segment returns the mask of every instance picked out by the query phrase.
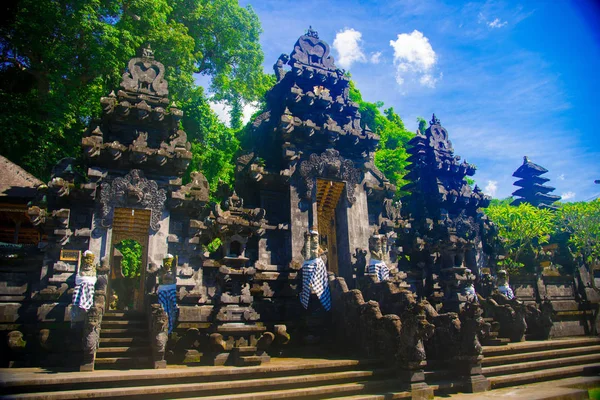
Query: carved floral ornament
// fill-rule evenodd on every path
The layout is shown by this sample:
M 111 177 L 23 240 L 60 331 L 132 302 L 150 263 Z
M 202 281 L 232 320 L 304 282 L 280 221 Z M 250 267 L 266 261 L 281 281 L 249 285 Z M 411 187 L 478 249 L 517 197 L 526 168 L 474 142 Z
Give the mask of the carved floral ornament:
M 115 207 L 128 207 L 146 209 L 151 209 L 150 228 L 155 231 L 159 230 L 160 226 L 160 220 L 166 199 L 166 191 L 163 189 L 159 189 L 157 183 L 144 177 L 143 172 L 139 170 L 132 170 L 124 177 L 115 179 L 110 183 L 103 183 L 101 186 L 101 193 L 100 200 L 102 207 L 102 212 L 101 225 L 106 228 L 110 227 L 113 221 L 114 211 Z
M 352 204 L 356 201 L 355 194 L 355 187 L 361 182 L 361 171 L 354 167 L 354 163 L 350 160 L 343 158 L 337 150 L 332 149 L 328 149 L 320 155 L 314 153 L 310 155 L 309 159 L 302 162 L 300 166 L 300 175 L 305 187 L 305 198 L 312 199 L 312 192 L 315 188 L 315 182 L 316 178 L 333 179 L 343 181 L 346 183 L 347 200 Z

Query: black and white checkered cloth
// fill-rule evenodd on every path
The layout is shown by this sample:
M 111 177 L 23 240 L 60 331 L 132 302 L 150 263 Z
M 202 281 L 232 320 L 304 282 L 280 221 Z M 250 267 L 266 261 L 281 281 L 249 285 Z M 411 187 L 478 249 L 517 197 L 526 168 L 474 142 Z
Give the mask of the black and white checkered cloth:
M 301 303 L 306 310 L 308 308 L 311 292 L 312 290 L 316 294 L 324 308 L 329 311 L 331 307 L 331 301 L 330 290 L 328 284 L 328 275 L 326 267 L 322 259 L 320 258 L 310 260 L 306 260 L 302 266 L 302 290 L 300 294 L 300 299 Z
M 371 259 L 369 263 L 367 271 L 369 274 L 376 275 L 380 282 L 386 281 L 389 279 L 389 275 L 390 271 L 386 264 L 380 260 Z
M 161 305 L 167 313 L 169 321 L 169 325 L 168 332 L 170 334 L 174 327 L 177 317 L 178 308 L 177 307 L 177 297 L 176 284 L 162 284 L 158 286 L 158 300 Z
M 76 275 L 76 285 L 74 289 L 72 301 L 73 305 L 87 311 L 93 306 L 94 302 L 94 289 L 97 278 L 96 277 Z
M 512 289 L 511 289 L 509 285 L 502 285 L 498 287 L 499 292 L 506 296 L 509 300 L 513 299 L 514 297 L 514 293 Z

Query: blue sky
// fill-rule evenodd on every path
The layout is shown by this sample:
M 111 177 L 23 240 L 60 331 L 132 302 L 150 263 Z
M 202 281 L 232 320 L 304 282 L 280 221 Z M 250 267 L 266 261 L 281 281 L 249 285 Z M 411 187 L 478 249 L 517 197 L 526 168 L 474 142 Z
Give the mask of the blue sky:
M 448 131 L 456 154 L 479 167 L 474 179 L 484 190 L 498 198 L 506 197 L 514 190 L 512 173 L 520 166 L 524 155 L 549 170 L 547 176 L 556 193 L 572 201 L 587 200 L 600 194 L 600 186 L 593 181 L 600 178 L 600 136 L 598 132 L 600 109 L 600 3 L 590 0 L 572 2 L 553 0 L 517 3 L 496 1 L 472 2 L 428 0 L 388 1 L 315 1 L 252 0 L 240 2 L 244 5 L 251 5 L 260 18 L 264 32 L 261 41 L 265 56 L 265 70 L 271 73 L 273 64 L 281 53 L 290 53 L 296 40 L 310 25 L 332 46 L 337 65 L 349 70 L 367 102 L 383 101 L 386 107 L 392 106 L 411 130 L 416 129 L 416 116 L 422 116 L 429 120 L 433 111 Z

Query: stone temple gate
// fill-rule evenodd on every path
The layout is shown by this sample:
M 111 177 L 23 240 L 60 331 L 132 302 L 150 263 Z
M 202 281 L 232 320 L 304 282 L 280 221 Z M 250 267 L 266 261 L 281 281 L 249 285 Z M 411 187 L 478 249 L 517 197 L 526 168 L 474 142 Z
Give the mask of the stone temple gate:
M 456 157 L 447 132 L 434 115 L 427 131 L 418 133 L 410 143 L 409 192 L 402 207 L 394 198 L 396 189 L 373 163 L 380 137 L 362 123 L 358 105 L 349 99 L 349 78 L 335 66 L 329 47 L 311 28 L 296 43 L 290 55 L 282 54 L 274 66 L 277 82 L 267 95 L 265 111 L 252 122 L 249 144 L 236 160 L 235 188 L 219 203 L 210 203 L 207 178 L 195 171 L 186 185 L 182 179 L 192 157 L 186 133 L 179 128 L 183 112 L 169 100 L 165 69 L 149 49 L 130 61 L 118 90 L 101 99 L 102 116 L 90 125 L 82 140 L 86 172 L 80 175 L 72 159 L 62 160 L 54 169 L 50 183 L 39 186 L 27 214 L 40 233 L 42 264 L 25 269 L 0 270 L 2 282 L 21 282 L 0 300 L 5 361 L 18 365 L 58 365 L 71 362 L 86 371 L 102 366 L 163 368 L 169 363 L 256 365 L 270 361 L 270 357 L 315 344 L 333 348 L 350 357 L 382 358 L 392 363 L 410 389 L 425 396 L 433 390 L 425 382 L 424 368 L 429 365 L 448 367 L 469 391 L 486 390 L 490 383 L 482 374 L 482 344 L 499 344 L 523 340 L 526 332 L 538 338 L 587 334 L 595 328 L 590 316 L 599 302 L 593 291 L 577 289 L 589 286 L 590 276 L 546 279 L 540 275 L 520 279 L 511 296 L 494 289 L 508 287 L 507 274 L 496 270 L 493 245 L 486 242 L 494 229 L 481 211 L 491 200 L 476 187 L 471 189 L 464 177 L 474 175 L 475 167 Z M 331 310 L 304 309 L 299 297 L 304 285 L 311 284 L 307 294 L 322 296 L 303 266 L 310 260 L 325 267 L 320 284 L 330 290 Z M 130 343 L 136 347 L 108 347 L 102 343 Z M 132 354 L 128 357 L 114 357 L 118 352 Z

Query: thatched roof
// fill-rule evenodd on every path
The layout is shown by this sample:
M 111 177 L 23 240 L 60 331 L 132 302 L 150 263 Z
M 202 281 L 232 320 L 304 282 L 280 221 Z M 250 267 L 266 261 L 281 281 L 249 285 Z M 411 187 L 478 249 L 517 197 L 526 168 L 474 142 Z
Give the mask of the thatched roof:
M 26 171 L 6 158 L 0 155 L 0 197 L 11 197 L 30 198 L 36 196 L 36 187 L 43 183 L 41 181 Z

